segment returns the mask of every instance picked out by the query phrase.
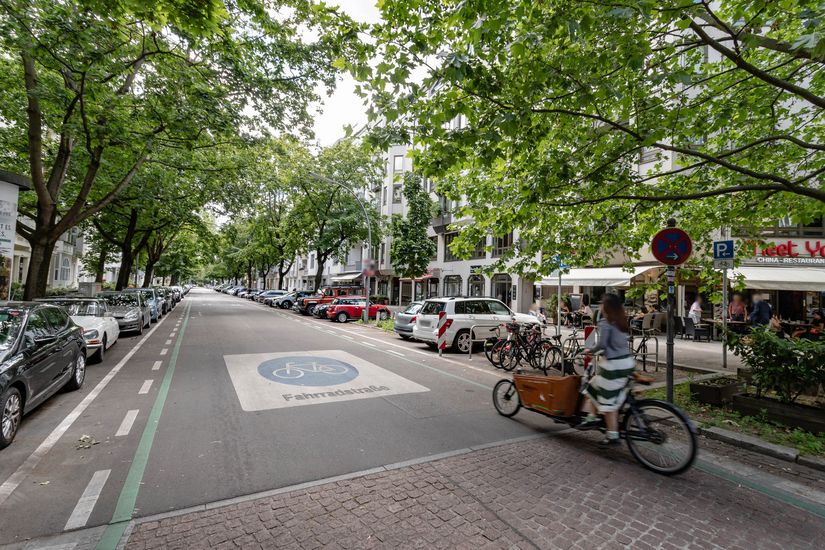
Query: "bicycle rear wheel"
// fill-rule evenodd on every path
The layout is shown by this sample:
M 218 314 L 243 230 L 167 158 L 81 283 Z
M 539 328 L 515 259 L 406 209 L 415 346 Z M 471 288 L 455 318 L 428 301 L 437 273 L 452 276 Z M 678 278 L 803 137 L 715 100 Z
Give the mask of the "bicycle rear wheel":
M 489 338 L 484 343 L 484 349 L 485 355 L 490 363 L 497 368 L 499 368 L 499 351 L 505 340 L 494 338 Z
M 521 406 L 518 394 L 514 384 L 511 380 L 505 379 L 500 381 L 494 386 L 493 393 L 493 403 L 498 413 L 506 417 L 512 417 L 520 410 Z
M 512 371 L 517 367 L 521 359 L 521 356 L 518 344 L 512 341 L 505 344 L 500 351 L 500 368 L 501 368 L 507 371 Z
M 698 443 L 696 434 L 689 419 L 680 409 L 669 403 L 657 400 L 644 400 L 636 402 L 625 414 L 622 423 L 622 429 L 629 449 L 634 458 L 651 471 L 665 475 L 675 475 L 685 471 L 693 464 L 696 456 Z

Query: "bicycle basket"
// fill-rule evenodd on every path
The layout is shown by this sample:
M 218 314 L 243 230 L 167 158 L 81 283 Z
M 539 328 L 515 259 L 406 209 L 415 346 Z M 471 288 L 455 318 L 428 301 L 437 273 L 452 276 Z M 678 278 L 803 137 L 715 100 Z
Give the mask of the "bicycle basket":
M 575 413 L 581 381 L 581 376 L 577 375 L 561 376 L 521 375 L 516 373 L 513 377 L 522 405 L 530 409 L 556 416 L 571 416 Z

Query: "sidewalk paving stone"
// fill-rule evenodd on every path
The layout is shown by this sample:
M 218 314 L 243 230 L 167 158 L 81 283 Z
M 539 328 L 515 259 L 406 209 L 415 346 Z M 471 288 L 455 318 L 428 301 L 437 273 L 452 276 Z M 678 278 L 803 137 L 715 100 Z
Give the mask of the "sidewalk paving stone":
M 510 444 L 356 478 L 135 525 L 126 546 L 127 550 L 180 546 L 187 548 L 527 548 L 726 548 L 820 548 L 825 536 L 825 519 L 695 470 L 671 479 L 643 470 L 624 450 L 608 453 L 598 450 L 591 434 L 565 433 L 550 438 Z M 344 498 L 343 505 L 330 511 L 327 506 Z

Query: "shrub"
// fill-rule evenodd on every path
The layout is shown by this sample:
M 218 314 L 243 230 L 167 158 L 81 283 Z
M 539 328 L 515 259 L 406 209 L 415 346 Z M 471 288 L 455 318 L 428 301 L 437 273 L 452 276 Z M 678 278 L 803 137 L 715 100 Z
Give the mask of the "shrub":
M 811 341 L 782 338 L 766 327 L 755 327 L 750 334 L 740 335 L 728 332 L 727 337 L 730 348 L 751 370 L 751 381 L 756 388 L 756 394 L 759 398 L 765 391 L 774 391 L 781 402 L 792 403 L 806 390 L 825 382 L 825 343 Z

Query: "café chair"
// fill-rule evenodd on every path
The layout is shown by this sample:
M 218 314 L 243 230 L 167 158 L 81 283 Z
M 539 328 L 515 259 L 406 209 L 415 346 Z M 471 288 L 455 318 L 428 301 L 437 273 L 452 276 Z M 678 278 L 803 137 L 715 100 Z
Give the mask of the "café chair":
M 697 325 L 691 317 L 684 317 L 683 319 L 685 331 L 685 336 L 690 337 L 695 341 L 703 338 L 706 338 L 709 343 L 711 339 L 711 333 L 710 328 L 706 325 Z

